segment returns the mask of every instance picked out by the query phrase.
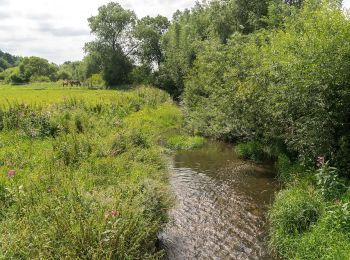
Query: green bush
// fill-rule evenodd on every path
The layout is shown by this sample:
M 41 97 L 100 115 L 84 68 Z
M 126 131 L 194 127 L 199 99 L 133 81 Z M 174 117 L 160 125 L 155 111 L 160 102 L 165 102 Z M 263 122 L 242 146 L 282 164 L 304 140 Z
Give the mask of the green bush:
M 102 89 L 106 88 L 106 83 L 103 79 L 103 76 L 99 73 L 98 74 L 94 74 L 90 76 L 87 80 L 89 87 L 94 88 Z
M 23 104 L 14 104 L 6 111 L 0 111 L 0 129 L 9 130 L 14 129 L 21 130 L 23 135 L 30 137 L 39 137 L 56 136 L 60 130 L 58 125 L 56 125 L 51 121 L 52 117 L 52 113 L 44 112 L 41 108 L 37 108 Z
M 287 258 L 293 258 L 299 250 L 298 243 L 301 243 L 301 237 L 305 234 L 312 231 L 313 227 L 316 225 L 324 211 L 325 206 L 321 196 L 316 192 L 305 186 L 297 186 L 293 187 L 290 187 L 278 193 L 274 205 L 269 213 L 270 225 L 270 235 L 271 237 L 270 242 L 272 247 L 283 256 Z M 308 250 L 307 245 L 303 245 Z
M 278 245 L 279 241 L 284 236 L 288 237 L 297 235 L 307 231 L 317 222 L 323 210 L 323 202 L 321 197 L 314 191 L 308 190 L 307 187 L 292 187 L 282 191 L 277 195 L 276 200 L 270 213 L 270 219 L 272 234 L 272 243 Z
M 328 162 L 325 164 L 319 169 L 318 170 L 316 175 L 317 179 L 317 187 L 320 191 L 323 196 L 327 199 L 330 199 L 339 198 L 342 193 L 344 192 L 345 188 L 345 186 L 344 181 L 339 178 L 338 170 L 334 167 L 330 167 Z
M 304 166 L 297 162 L 292 162 L 288 156 L 284 154 L 280 154 L 278 157 L 276 164 L 276 167 L 279 180 L 284 184 L 288 184 L 288 183 L 296 181 L 305 179 L 306 176 L 308 172 L 305 166 Z M 312 177 L 312 174 L 308 174 L 308 175 Z
M 29 78 L 24 75 L 20 70 L 19 67 L 12 67 L 14 68 L 10 68 L 4 71 L 2 74 L 4 76 L 5 82 L 16 85 L 17 84 L 29 83 Z
M 350 242 L 350 204 L 348 199 L 346 202 L 342 203 L 338 203 L 334 205 L 333 205 L 327 209 L 327 221 L 328 227 L 334 229 L 347 235 Z
M 38 75 L 34 75 L 30 77 L 30 82 L 51 82 L 51 80 L 48 76 Z
M 347 105 L 350 101 L 350 94 L 348 83 L 350 46 L 346 43 L 350 40 L 350 23 L 346 14 L 328 1 L 305 1 L 300 10 L 282 18 L 283 24 L 272 30 L 259 30 L 247 35 L 238 33 L 232 34 L 225 45 L 213 38 L 196 44 L 201 51 L 196 55 L 192 66 L 186 72 L 183 100 L 188 127 L 193 133 L 218 138 L 232 140 L 258 140 L 268 144 L 277 139 L 282 141 L 288 151 L 296 155 L 303 164 L 313 167 L 317 156 L 324 155 L 335 165 L 341 165 L 342 174 L 346 175 L 349 170 L 349 138 L 350 134 L 349 127 L 350 109 Z M 249 154 L 243 155 L 249 158 Z
M 249 141 L 249 142 L 236 145 L 235 150 L 235 152 L 240 158 L 245 159 L 257 161 L 262 161 L 265 159 L 267 159 L 267 155 L 264 150 L 264 147 L 260 142 L 256 141 Z

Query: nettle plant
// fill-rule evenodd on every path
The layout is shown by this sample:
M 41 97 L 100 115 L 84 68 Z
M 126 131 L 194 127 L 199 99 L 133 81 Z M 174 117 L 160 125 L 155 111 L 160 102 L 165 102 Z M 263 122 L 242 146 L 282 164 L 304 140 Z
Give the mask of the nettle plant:
M 317 171 L 316 175 L 317 181 L 317 186 L 323 196 L 327 199 L 331 199 L 335 198 L 340 195 L 343 191 L 345 187 L 343 180 L 339 177 L 339 173 L 337 168 L 329 166 L 329 162 L 328 162 L 321 164 L 321 166 Z

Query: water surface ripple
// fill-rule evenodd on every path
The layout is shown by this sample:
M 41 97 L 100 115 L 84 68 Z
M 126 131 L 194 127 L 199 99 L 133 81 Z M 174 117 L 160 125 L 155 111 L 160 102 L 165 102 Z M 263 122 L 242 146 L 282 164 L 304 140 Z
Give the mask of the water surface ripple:
M 272 167 L 264 165 L 258 165 L 240 160 L 234 154 L 232 146 L 216 142 L 212 142 L 202 148 L 189 151 L 181 151 L 176 154 L 171 165 L 172 174 L 171 179 L 171 185 L 176 197 L 175 207 L 170 211 L 171 220 L 160 237 L 168 259 L 271 259 L 267 252 L 266 241 L 266 212 L 273 199 L 273 195 L 277 188 Z

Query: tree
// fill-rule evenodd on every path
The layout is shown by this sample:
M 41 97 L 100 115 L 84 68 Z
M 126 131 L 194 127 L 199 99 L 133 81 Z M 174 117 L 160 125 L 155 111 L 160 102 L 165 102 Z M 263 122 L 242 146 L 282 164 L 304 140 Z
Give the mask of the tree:
M 161 46 L 161 39 L 164 34 L 167 30 L 170 24 L 169 20 L 165 17 L 159 15 L 153 18 L 149 16 L 145 17 L 138 21 L 134 31 L 134 35 L 138 42 L 138 47 L 136 53 L 140 60 L 142 64 L 148 65 L 151 68 L 154 62 L 159 68 L 161 62 L 163 61 L 163 52 Z
M 47 77 L 51 80 L 54 81 L 56 78 L 56 73 L 58 70 L 58 66 L 54 64 L 51 64 L 45 59 L 33 56 L 31 57 L 24 57 L 19 66 L 19 71 L 23 78 L 29 81 L 31 77 L 38 77 L 42 76 Z
M 94 55 L 100 58 L 101 62 L 103 77 L 109 86 L 126 83 L 128 80 L 128 75 L 132 69 L 132 64 L 129 57 L 135 49 L 136 45 L 133 40 L 132 35 L 133 29 L 135 25 L 136 17 L 135 13 L 129 10 L 123 9 L 121 5 L 117 3 L 112 2 L 108 4 L 101 6 L 97 16 L 93 16 L 88 19 L 89 24 L 92 33 L 96 36 L 96 40 L 86 44 L 85 49 L 90 55 Z

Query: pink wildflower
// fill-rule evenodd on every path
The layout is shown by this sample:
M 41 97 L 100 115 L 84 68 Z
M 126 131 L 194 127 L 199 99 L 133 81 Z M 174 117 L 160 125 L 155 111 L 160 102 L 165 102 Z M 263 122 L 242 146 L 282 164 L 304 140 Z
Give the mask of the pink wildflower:
M 320 167 L 324 165 L 325 163 L 325 156 L 318 156 L 317 161 L 317 166 Z
M 111 213 L 110 213 L 112 217 L 117 217 L 119 215 L 118 211 L 114 210 L 112 210 Z
M 8 177 L 14 177 L 16 174 L 16 170 L 9 170 L 7 174 L 8 174 Z

